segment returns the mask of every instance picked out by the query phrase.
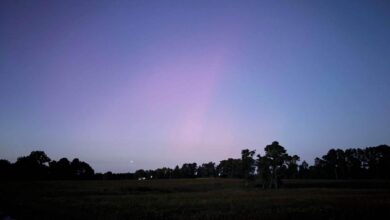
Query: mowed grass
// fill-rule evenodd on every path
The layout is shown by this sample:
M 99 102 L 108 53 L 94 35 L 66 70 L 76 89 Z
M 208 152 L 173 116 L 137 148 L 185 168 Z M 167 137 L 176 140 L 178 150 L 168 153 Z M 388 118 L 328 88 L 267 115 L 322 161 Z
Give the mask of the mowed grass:
M 240 179 L 216 179 L 188 179 L 139 181 L 131 180 L 109 181 L 47 181 L 13 182 L 0 182 L 0 211 L 3 215 L 8 215 L 16 219 L 221 219 L 225 220 L 232 219 L 348 219 L 355 218 L 390 219 L 390 188 L 288 188 L 276 190 L 264 190 L 248 186 Z

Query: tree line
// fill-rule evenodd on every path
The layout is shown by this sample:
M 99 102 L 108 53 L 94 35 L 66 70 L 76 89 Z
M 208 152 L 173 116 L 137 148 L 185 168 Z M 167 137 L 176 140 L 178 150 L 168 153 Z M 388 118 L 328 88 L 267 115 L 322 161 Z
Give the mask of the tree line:
M 257 154 L 255 150 L 245 149 L 241 151 L 241 158 L 230 158 L 221 161 L 217 164 L 213 162 L 204 163 L 199 165 L 196 163 L 185 163 L 181 166 L 178 165 L 173 168 L 164 167 L 153 170 L 146 170 L 140 169 L 133 173 L 120 173 L 116 174 L 111 172 L 96 174 L 89 164 L 76 158 L 70 161 L 65 157 L 57 161 L 51 159 L 42 151 L 34 151 L 28 156 L 19 157 L 15 163 L 11 163 L 6 160 L 0 160 L 0 176 L 4 179 L 136 179 L 140 180 L 151 179 L 190 178 L 207 178 L 211 177 L 228 178 L 240 178 L 248 180 L 256 180 L 263 188 L 279 188 L 282 179 L 390 179 L 390 147 L 386 145 L 381 145 L 373 147 L 362 148 L 352 148 L 344 150 L 340 149 L 332 149 L 320 158 L 316 157 L 312 166 L 305 161 L 299 162 L 301 158 L 297 155 L 289 155 L 284 147 L 280 145 L 276 140 L 265 147 L 263 155 Z
M 47 156 L 45 152 L 41 151 L 33 151 L 29 154 L 31 155 L 19 157 L 15 163 L 11 163 L 6 160 L 0 160 L 0 175 L 2 179 L 29 180 L 56 179 L 60 180 L 71 179 L 90 179 L 94 178 L 95 173 L 91 166 L 88 163 L 81 161 L 77 158 L 70 161 L 66 158 L 62 158 L 58 161 L 52 160 Z

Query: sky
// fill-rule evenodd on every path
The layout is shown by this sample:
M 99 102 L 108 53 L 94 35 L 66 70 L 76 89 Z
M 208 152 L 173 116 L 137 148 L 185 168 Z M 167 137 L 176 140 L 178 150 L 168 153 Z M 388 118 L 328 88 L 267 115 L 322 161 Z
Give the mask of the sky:
M 78 158 L 89 163 L 98 172 L 133 172 L 138 169 L 154 169 L 160 167 L 170 167 L 187 162 L 201 163 L 239 157 L 242 149 L 254 149 L 261 154 L 265 146 L 276 140 L 291 154 L 295 154 L 312 164 L 315 157 L 321 157 L 331 148 L 367 147 L 390 143 L 390 1 L 303 1 L 237 1 L 217 0 L 199 1 L 174 0 L 164 1 L 144 0 L 112 1 L 2 0 L 0 4 L 0 157 L 14 162 L 19 156 L 27 155 L 33 150 L 43 150 L 51 159 Z

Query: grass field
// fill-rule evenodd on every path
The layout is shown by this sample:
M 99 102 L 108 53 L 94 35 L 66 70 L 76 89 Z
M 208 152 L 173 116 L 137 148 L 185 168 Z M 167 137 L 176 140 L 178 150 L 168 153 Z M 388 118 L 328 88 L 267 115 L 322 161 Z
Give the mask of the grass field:
M 386 186 L 388 182 L 379 182 L 376 188 L 371 180 L 369 187 L 357 184 L 352 188 L 341 187 L 331 188 L 316 188 L 315 182 L 290 181 L 296 188 L 288 188 L 276 190 L 264 190 L 246 186 L 241 180 L 231 179 L 180 179 L 178 180 L 162 180 L 140 181 L 129 180 L 111 181 L 48 181 L 26 182 L 0 182 L 0 211 L 2 216 L 9 216 L 15 219 L 221 219 L 225 220 L 232 219 L 350 219 L 355 218 L 390 219 L 390 188 Z M 299 188 L 300 183 L 305 187 L 308 182 L 311 187 Z

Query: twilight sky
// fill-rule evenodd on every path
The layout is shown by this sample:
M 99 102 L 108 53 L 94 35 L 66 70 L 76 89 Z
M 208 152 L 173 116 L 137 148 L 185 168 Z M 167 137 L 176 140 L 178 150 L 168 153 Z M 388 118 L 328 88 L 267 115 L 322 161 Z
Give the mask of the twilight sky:
M 318 156 L 323 155 L 331 148 L 364 147 L 390 143 L 390 1 L 359 1 L 214 1 L 156 1 L 152 0 L 120 1 L 36 1 L 2 0 L 0 4 L 0 157 L 14 162 L 18 156 L 26 155 L 33 150 L 43 150 L 53 159 L 77 157 L 89 163 L 98 172 L 112 171 L 123 172 L 194 162 L 220 161 L 229 157 L 240 157 L 240 149 L 249 148 L 261 152 L 266 145 L 277 139 L 292 154 L 297 154 L 310 163 Z

